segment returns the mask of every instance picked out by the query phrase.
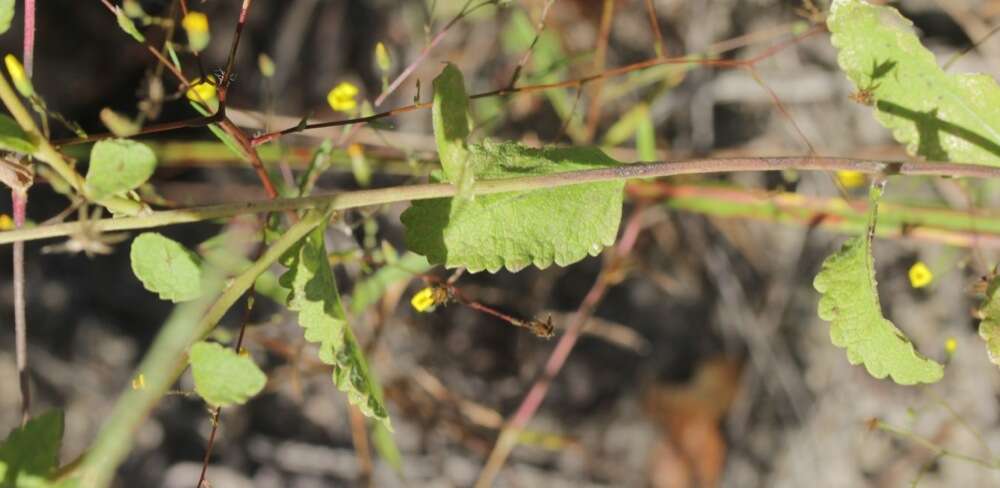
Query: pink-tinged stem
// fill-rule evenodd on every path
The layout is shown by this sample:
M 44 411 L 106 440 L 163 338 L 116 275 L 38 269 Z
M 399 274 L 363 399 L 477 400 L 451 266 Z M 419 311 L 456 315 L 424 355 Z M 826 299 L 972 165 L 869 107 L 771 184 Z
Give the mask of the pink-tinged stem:
M 28 368 L 27 363 L 27 333 L 25 288 L 26 284 L 25 274 L 24 243 L 20 242 L 13 246 L 13 276 L 15 340 L 15 360 L 18 373 L 21 398 L 21 421 L 24 426 L 30 417 L 30 406 L 31 400 Z M 23 64 L 27 77 L 32 77 L 34 56 L 36 8 L 35 0 L 26 0 L 24 12 Z M 13 219 L 15 228 L 21 228 L 25 222 L 28 197 L 26 188 L 11 188 L 11 194 Z
M 493 486 L 493 482 L 517 442 L 520 431 L 526 426 L 542 403 L 553 381 L 565 363 L 594 310 L 611 285 L 608 274 L 614 271 L 621 259 L 628 255 L 631 251 L 641 228 L 642 207 L 634 211 L 627 224 L 610 260 L 606 263 L 604 268 L 573 317 L 571 323 L 562 336 L 546 362 L 542 376 L 534 383 L 511 419 L 503 429 L 476 483 L 476 488 L 487 488 Z

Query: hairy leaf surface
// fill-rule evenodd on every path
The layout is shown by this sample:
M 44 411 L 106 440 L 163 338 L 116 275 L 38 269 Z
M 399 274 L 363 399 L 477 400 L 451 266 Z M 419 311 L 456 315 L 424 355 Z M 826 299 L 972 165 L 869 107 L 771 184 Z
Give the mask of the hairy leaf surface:
M 358 407 L 366 416 L 382 421 L 387 428 L 391 428 L 384 404 L 374 393 L 376 386 L 372 380 L 362 351 L 347 323 L 340 297 L 327 257 L 324 239 L 325 226 L 319 226 L 286 255 L 286 263 L 288 270 L 280 279 L 282 286 L 289 289 L 288 304 L 289 309 L 298 312 L 298 322 L 303 327 L 306 340 L 319 345 L 319 359 L 325 363 L 334 366 L 333 381 L 339 389 L 347 394 L 350 402 Z
M 267 379 L 265 375 L 250 357 L 244 356 L 217 343 L 203 341 L 192 345 L 188 354 L 196 391 L 208 404 L 214 407 L 242 404 L 259 393 L 264 388 Z
M 819 317 L 830 322 L 830 333 L 832 344 L 846 349 L 849 363 L 862 364 L 873 377 L 881 379 L 889 376 L 898 384 L 934 383 L 943 377 L 943 366 L 921 355 L 905 335 L 890 321 L 883 316 L 877 291 L 871 247 L 873 234 L 869 232 L 864 236 L 855 237 L 848 240 L 839 251 L 826 259 L 814 281 L 814 288 L 822 294 L 818 309 Z M 882 192 L 881 185 L 875 184 L 872 189 L 869 229 L 874 228 L 878 202 Z
M 97 201 L 136 189 L 151 177 L 157 164 L 155 153 L 147 145 L 127 139 L 112 139 L 97 142 L 92 149 L 90 156 L 90 162 L 85 182 L 85 190 L 90 198 Z
M 199 297 L 201 293 L 202 270 L 200 260 L 196 254 L 177 242 L 158 233 L 146 232 L 135 238 L 130 251 L 130 259 L 133 272 L 147 290 L 156 293 L 163 299 L 178 302 L 188 301 Z
M 415 202 L 401 217 L 406 229 L 407 244 L 412 251 L 425 255 L 432 264 L 444 264 L 449 268 L 464 267 L 473 272 L 484 270 L 495 272 L 501 268 L 516 271 L 532 264 L 542 269 L 554 263 L 564 267 L 590 255 L 598 255 L 605 246 L 614 244 L 621 215 L 624 180 L 567 186 L 549 189 L 478 196 L 475 200 L 456 206 L 453 199 L 435 199 Z M 558 148 L 534 149 L 511 143 L 487 143 L 469 146 L 470 162 L 478 180 L 531 176 L 613 166 L 619 163 L 594 148 Z
M 858 99 L 873 106 L 876 117 L 911 154 L 919 155 L 931 160 L 1000 165 L 1000 88 L 992 77 L 984 74 L 948 74 L 939 66 L 933 54 L 924 47 L 913 31 L 912 24 L 894 8 L 872 5 L 861 0 L 834 0 L 827 22 L 833 43 L 839 51 L 838 60 L 841 67 L 859 90 Z

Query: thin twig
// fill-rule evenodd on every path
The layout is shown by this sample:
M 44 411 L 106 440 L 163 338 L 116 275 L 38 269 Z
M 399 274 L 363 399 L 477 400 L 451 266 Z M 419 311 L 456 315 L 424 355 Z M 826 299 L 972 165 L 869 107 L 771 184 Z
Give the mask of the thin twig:
M 539 21 L 536 26 L 536 30 L 535 35 L 528 47 L 523 54 L 515 68 L 512 74 L 510 82 L 508 84 L 508 88 L 514 88 L 521 74 L 524 67 L 529 60 L 531 55 L 545 28 L 545 22 L 550 9 L 556 0 L 547 0 L 543 8 Z
M 658 58 L 662 58 L 665 54 L 665 48 L 664 50 L 662 35 L 657 15 L 653 4 L 653 0 L 645 0 L 645 4 L 651 27 L 651 32 L 654 38 L 654 50 Z
M 710 158 L 683 161 L 627 164 L 606 168 L 575 171 L 536 176 L 477 181 L 472 192 L 477 195 L 536 190 L 596 182 L 683 175 L 740 172 L 796 170 L 803 171 L 857 171 L 862 173 L 919 176 L 943 176 L 969 178 L 1000 178 L 1000 168 L 973 164 L 869 160 L 816 156 L 810 157 Z M 155 212 L 143 216 L 62 223 L 0 233 L 0 244 L 66 236 L 86 230 L 97 232 L 133 230 L 231 217 L 236 215 L 324 207 L 330 205 L 336 210 L 345 210 L 369 206 L 455 196 L 456 188 L 449 184 L 422 184 L 301 197 L 250 201 Z
M 609 41 L 611 28 L 615 10 L 615 0 L 603 0 L 602 13 L 594 58 L 594 68 L 596 72 L 603 72 L 606 65 L 607 50 Z M 601 113 L 601 96 L 604 84 L 604 78 L 597 79 L 590 94 L 590 102 L 587 109 L 587 119 L 584 132 L 586 141 L 589 142 L 594 137 Z
M 642 207 L 635 209 L 627 222 L 621 238 L 613 253 L 605 263 L 596 281 L 586 296 L 547 360 L 542 374 L 534 383 L 515 413 L 504 427 L 476 483 L 476 488 L 487 488 L 493 486 L 493 482 L 516 443 L 521 431 L 529 422 L 543 401 L 552 382 L 565 363 L 583 329 L 597 305 L 615 281 L 612 276 L 618 274 L 621 261 L 632 251 L 641 227 Z
M 31 397 L 27 350 L 26 289 L 24 243 L 20 242 L 13 245 L 13 277 L 15 342 L 15 360 L 18 373 L 21 399 L 21 425 L 25 425 L 30 417 Z M 34 48 L 35 44 L 36 6 L 35 0 L 26 0 L 24 8 L 23 56 L 25 74 L 30 79 L 33 73 Z M 15 229 L 21 229 L 25 223 L 28 200 L 28 190 L 27 186 L 11 188 L 12 210 Z

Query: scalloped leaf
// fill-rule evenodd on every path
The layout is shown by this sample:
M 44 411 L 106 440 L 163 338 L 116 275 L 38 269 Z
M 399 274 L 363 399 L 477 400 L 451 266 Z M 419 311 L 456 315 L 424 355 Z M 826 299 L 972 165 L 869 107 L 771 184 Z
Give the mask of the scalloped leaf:
M 983 318 L 979 325 L 978 332 L 980 336 L 986 343 L 988 356 L 991 362 L 1000 366 L 1000 296 L 997 292 L 1000 287 L 1000 275 L 992 279 L 987 288 L 986 297 L 980 309 L 980 313 Z
M 24 426 L 12 430 L 0 447 L 0 486 L 7 487 L 38 486 L 51 486 L 45 478 L 58 466 L 58 457 L 64 430 L 64 421 L 62 412 L 54 409 L 40 416 L 31 419 Z
M 196 393 L 210 405 L 214 407 L 242 404 L 258 394 L 265 386 L 267 377 L 250 357 L 242 355 L 217 343 L 201 341 L 191 346 L 189 353 L 189 363 L 191 367 Z
M 451 198 L 417 201 L 400 216 L 406 228 L 406 241 L 410 250 L 426 256 L 430 262 L 451 268 L 465 267 L 472 272 L 484 270 L 495 272 L 502 267 L 515 272 L 531 264 L 543 269 L 554 263 L 563 267 L 578 261 L 589 255 L 597 256 L 604 247 L 614 243 L 621 217 L 624 180 L 568 186 L 543 190 L 483 195 L 457 206 Z M 596 148 L 529 148 L 513 143 L 487 143 L 469 146 L 470 165 L 478 179 L 501 179 L 614 166 L 620 164 Z
M 434 96 L 432 110 L 432 120 L 435 137 L 443 172 L 447 180 L 456 186 L 458 191 L 457 199 L 467 200 L 475 178 L 468 152 L 467 141 L 470 131 L 470 119 L 468 115 L 468 97 L 464 87 L 464 79 L 461 72 L 449 62 L 440 74 L 433 81 Z
M 890 321 L 882 315 L 874 272 L 874 264 L 871 249 L 873 232 L 869 231 L 866 235 L 849 239 L 839 251 L 826 259 L 814 281 L 814 288 L 821 293 L 818 309 L 819 317 L 830 322 L 830 336 L 833 344 L 846 349 L 849 362 L 854 365 L 862 364 L 873 377 L 880 379 L 890 376 L 898 384 L 934 383 L 943 377 L 943 367 L 938 363 L 921 355 L 907 337 Z M 869 217 L 869 230 L 875 229 L 878 201 L 881 197 L 883 184 L 874 184 L 871 191 L 871 207 Z
M 319 360 L 333 366 L 333 382 L 339 389 L 347 394 L 350 402 L 357 407 L 367 416 L 381 421 L 385 427 L 392 430 L 387 411 L 382 401 L 374 392 L 377 387 L 370 375 L 365 357 L 348 324 L 334 277 L 328 262 L 324 238 L 325 225 L 321 225 L 286 254 L 284 261 L 289 270 L 280 277 L 280 284 L 289 290 L 287 303 L 290 310 L 298 312 L 298 322 L 303 329 L 305 340 L 319 344 Z
M 875 108 L 875 115 L 881 124 L 891 130 L 895 139 L 906 146 L 910 154 L 919 155 L 931 160 L 1000 165 L 1000 88 L 992 77 L 984 74 L 948 74 L 940 68 L 933 54 L 923 46 L 913 31 L 912 23 L 893 8 L 872 5 L 860 0 L 834 0 L 826 25 L 832 33 L 832 43 L 839 50 L 838 61 L 842 69 Z
M 91 150 L 89 166 L 85 182 L 86 193 L 93 200 L 98 201 L 136 189 L 151 177 L 157 164 L 155 153 L 145 144 L 126 139 L 111 139 L 97 142 Z
M 163 299 L 178 302 L 188 301 L 198 298 L 201 293 L 202 269 L 199 257 L 181 244 L 158 233 L 146 232 L 135 238 L 132 244 L 130 254 L 131 266 L 134 274 L 143 284 L 146 289 L 157 294 Z

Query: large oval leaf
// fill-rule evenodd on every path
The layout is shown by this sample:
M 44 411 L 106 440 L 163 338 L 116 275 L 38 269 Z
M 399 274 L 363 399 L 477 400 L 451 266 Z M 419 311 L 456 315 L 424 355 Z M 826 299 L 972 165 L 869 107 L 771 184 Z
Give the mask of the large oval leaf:
M 112 139 L 97 142 L 91 151 L 90 162 L 85 182 L 85 189 L 88 196 L 96 201 L 127 192 L 140 186 L 152 176 L 156 166 L 156 155 L 147 145 L 127 139 Z

